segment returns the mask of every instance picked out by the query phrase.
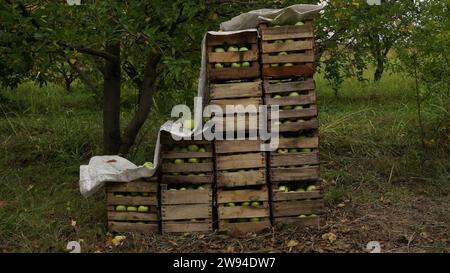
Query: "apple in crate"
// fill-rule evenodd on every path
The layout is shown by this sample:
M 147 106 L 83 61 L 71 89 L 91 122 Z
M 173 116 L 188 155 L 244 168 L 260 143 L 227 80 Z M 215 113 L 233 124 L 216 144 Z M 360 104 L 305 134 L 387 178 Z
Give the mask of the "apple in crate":
M 279 51 L 278 56 L 286 56 L 289 54 L 287 52 L 283 51 L 284 52 L 280 52 Z
M 149 208 L 148 206 L 140 205 L 137 210 L 139 212 L 149 212 Z
M 288 192 L 289 190 L 287 186 L 281 185 L 283 186 L 279 186 L 278 190 L 284 192 Z
M 225 68 L 224 67 L 222 63 L 221 63 L 216 63 L 214 67 L 217 69 Z
M 305 24 L 301 21 L 300 21 L 296 23 L 295 26 L 302 26 Z
M 276 40 L 275 39 L 274 44 L 282 44 L 285 42 L 282 40 Z
M 256 201 L 252 201 L 254 202 L 251 202 L 251 206 L 254 207 L 259 207 L 260 205 L 260 203 Z
M 182 159 L 175 159 L 174 162 L 176 164 L 180 164 L 184 163 L 184 160 Z
M 127 209 L 125 209 L 129 212 L 136 212 L 137 211 L 137 207 L 135 206 L 127 206 Z
M 117 205 L 115 208 L 116 211 L 126 211 L 127 209 L 128 208 L 124 205 Z
M 244 62 L 243 62 L 241 66 L 244 67 L 250 67 L 250 62 L 246 61 Z
M 293 107 L 288 105 L 286 106 L 284 106 L 280 109 L 285 110 L 292 110 Z
M 233 68 L 240 68 L 241 66 L 241 64 L 239 63 L 232 63 L 231 66 Z
M 187 188 L 183 187 L 178 190 L 183 191 L 187 190 Z
M 295 148 L 291 148 L 290 150 L 289 148 L 289 153 L 296 153 L 299 151 Z
M 299 105 L 298 105 L 293 108 L 296 110 L 304 109 L 303 108 L 303 106 Z
M 291 43 L 295 41 L 292 39 L 288 39 L 284 41 L 286 42 L 284 43 Z
M 229 203 L 227 203 L 226 206 L 229 207 L 235 207 L 235 203 L 231 202 Z
M 250 50 L 246 47 L 242 47 L 238 50 L 241 52 L 245 52 Z
M 269 65 L 272 67 L 279 67 L 279 64 L 278 63 L 274 63 Z
M 243 202 L 241 206 L 246 207 L 250 206 L 250 202 L 246 201 L 247 202 Z
M 277 153 L 283 154 L 287 154 L 289 151 L 290 150 L 283 148 L 281 148 L 277 150 Z
M 153 168 L 154 166 L 153 162 L 146 162 L 142 165 L 148 168 Z
M 303 214 L 301 215 L 299 215 L 298 218 L 306 218 L 307 216 Z
M 286 67 L 290 67 L 294 65 L 291 63 L 286 63 L 282 66 Z
M 217 53 L 221 53 L 225 52 L 224 48 L 220 47 L 216 47 L 218 48 L 215 48 L 215 52 Z
M 250 218 L 250 222 L 259 222 L 260 221 L 259 218 L 255 217 L 256 218 Z
M 204 147 L 200 147 L 198 151 L 199 152 L 204 152 L 202 153 L 206 152 L 206 149 Z
M 200 162 L 198 158 L 189 158 L 188 161 L 188 163 L 199 163 Z
M 201 186 L 199 186 L 198 185 L 197 190 L 205 190 L 205 187 Z
M 230 52 L 238 52 L 239 50 L 239 48 L 235 46 L 232 46 L 228 47 L 227 51 Z
M 300 187 L 296 189 L 296 192 L 305 192 L 305 189 L 301 187 Z
M 313 151 L 309 148 L 305 148 L 301 149 L 301 152 L 309 152 Z
M 313 191 L 317 190 L 317 187 L 315 185 L 312 185 L 308 186 L 306 190 L 309 191 Z
M 292 92 L 288 94 L 290 95 L 288 96 L 293 97 L 299 96 L 301 95 L 297 92 Z

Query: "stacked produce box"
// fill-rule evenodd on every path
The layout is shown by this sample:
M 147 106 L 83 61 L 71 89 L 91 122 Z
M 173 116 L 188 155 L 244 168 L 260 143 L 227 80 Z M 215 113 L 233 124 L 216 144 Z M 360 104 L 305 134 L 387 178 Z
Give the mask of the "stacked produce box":
M 212 184 L 214 180 L 213 167 L 213 158 L 212 143 L 207 141 L 184 140 L 178 141 L 173 140 L 169 134 L 163 134 L 161 137 L 162 153 L 161 151 L 162 163 L 161 186 L 161 209 L 162 233 L 207 232 L 214 230 L 212 226 L 213 194 Z
M 228 35 L 207 35 L 209 95 L 210 104 L 222 106 L 223 115 L 215 116 L 216 126 L 216 132 L 219 132 L 228 139 L 215 141 L 215 167 L 217 182 L 216 186 L 218 227 L 219 231 L 228 231 L 234 233 L 240 233 L 261 230 L 270 226 L 270 213 L 268 188 L 266 184 L 266 162 L 265 155 L 261 150 L 261 141 L 257 138 L 258 124 L 258 107 L 263 103 L 262 84 L 260 76 L 258 36 L 256 30 Z M 236 113 L 225 107 L 226 105 L 247 107 L 239 117 Z M 255 140 L 239 140 L 236 136 L 248 137 L 250 133 L 255 134 Z M 238 139 L 232 139 L 228 137 L 235 137 Z
M 317 224 L 323 208 L 323 203 L 321 191 L 319 184 L 319 152 L 318 123 L 314 74 L 314 35 L 312 21 L 308 21 L 292 26 L 270 26 L 260 25 L 262 71 L 265 102 L 268 106 L 279 105 L 280 109 L 279 119 L 274 121 L 279 127 L 279 147 L 276 151 L 270 152 L 268 165 L 271 197 L 271 209 L 273 223 L 296 223 L 310 225 Z

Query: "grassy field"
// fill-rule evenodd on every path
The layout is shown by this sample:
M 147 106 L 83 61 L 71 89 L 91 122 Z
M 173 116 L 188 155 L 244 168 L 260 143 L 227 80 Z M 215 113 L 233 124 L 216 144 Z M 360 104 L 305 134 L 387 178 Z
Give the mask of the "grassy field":
M 423 148 L 419 135 L 413 81 L 400 75 L 385 75 L 380 83 L 362 83 L 352 80 L 345 82 L 338 99 L 322 78 L 317 77 L 321 128 L 321 159 L 328 213 L 321 229 L 305 230 L 289 229 L 275 230 L 259 235 L 247 235 L 239 240 L 223 234 L 167 236 L 156 235 L 152 236 L 129 235 L 122 246 L 110 247 L 111 235 L 106 233 L 104 197 L 101 192 L 85 200 L 78 191 L 79 165 L 87 163 L 90 157 L 101 153 L 101 112 L 98 101 L 82 87 L 76 87 L 70 95 L 58 86 L 37 87 L 27 83 L 14 90 L 2 90 L 0 100 L 0 252 L 64 252 L 68 241 L 79 240 L 83 252 L 162 251 L 295 251 L 339 252 L 364 251 L 368 241 L 377 240 L 381 242 L 384 251 L 450 252 L 450 235 L 449 128 L 433 133 L 442 116 L 432 101 L 424 104 L 424 117 L 426 121 L 426 142 Z M 153 111 L 139 138 L 138 144 L 129 157 L 133 162 L 140 163 L 151 160 L 157 129 L 164 122 L 171 108 L 168 104 Z M 122 119 L 128 120 L 133 110 L 134 97 L 131 92 L 125 92 Z M 334 233 L 336 240 L 322 239 L 324 233 Z M 289 240 L 301 242 L 293 247 L 285 247 Z

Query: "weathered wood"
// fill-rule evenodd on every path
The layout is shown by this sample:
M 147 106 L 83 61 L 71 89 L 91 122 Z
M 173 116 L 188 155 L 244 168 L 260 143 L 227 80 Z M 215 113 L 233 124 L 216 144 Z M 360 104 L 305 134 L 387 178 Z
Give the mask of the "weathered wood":
M 262 93 L 262 84 L 260 80 L 252 82 L 235 83 L 221 84 L 210 84 L 210 95 L 211 99 L 227 99 L 231 98 L 254 97 L 261 97 Z
M 314 216 L 316 217 L 307 217 L 303 218 L 293 217 L 276 217 L 273 219 L 274 225 L 293 225 L 301 227 L 319 227 L 320 225 L 321 220 L 319 216 Z
M 106 192 L 157 192 L 157 188 L 158 186 L 156 182 L 152 181 L 133 181 L 131 182 L 107 182 L 106 185 Z
M 246 114 L 248 115 L 236 117 L 238 116 L 215 117 L 213 119 L 215 128 L 215 132 L 241 131 L 258 130 L 258 126 L 259 118 L 257 114 Z
M 317 137 L 295 137 L 297 138 L 292 137 L 290 138 L 280 137 L 278 140 L 279 145 L 277 146 L 280 148 L 318 148 L 319 144 L 319 138 Z
M 260 169 L 256 170 L 252 170 L 243 172 L 217 172 L 217 183 L 218 187 L 235 187 L 240 186 L 261 185 L 265 185 L 266 181 L 265 169 Z
M 213 189 L 209 188 L 204 190 L 187 190 L 183 191 L 177 190 L 166 190 L 162 189 L 161 194 L 161 204 L 166 205 L 171 205 L 194 204 L 203 204 L 207 203 L 212 205 L 212 190 Z
M 306 25 L 301 26 L 288 26 L 272 27 L 261 29 L 261 37 L 263 41 L 277 40 L 294 39 L 314 38 L 314 34 L 312 26 Z
M 270 83 L 270 81 L 268 80 L 264 81 L 264 89 L 265 93 L 277 93 L 299 91 L 303 91 L 314 90 L 315 88 L 315 83 L 314 79 L 308 79 L 304 81 L 283 82 L 274 84 L 275 83 Z
M 312 118 L 312 119 L 305 121 L 298 122 L 294 122 L 287 124 L 283 124 L 279 125 L 279 132 L 296 132 L 304 130 L 308 130 L 317 129 L 319 128 L 319 123 L 317 118 Z
M 163 221 L 162 224 L 162 233 L 189 233 L 194 232 L 192 233 L 201 232 L 211 232 L 213 231 L 212 224 L 210 221 L 203 222 L 191 221 Z
M 270 106 L 273 105 L 287 106 L 306 105 L 312 104 L 316 103 L 316 97 L 315 95 L 307 94 L 309 95 L 289 96 L 288 96 L 280 98 L 272 98 L 268 95 L 266 99 L 266 104 Z
M 217 140 L 215 141 L 216 153 L 221 154 L 233 153 L 250 152 L 260 152 L 261 150 L 261 144 L 262 144 L 261 140 Z
M 288 216 L 298 216 L 303 214 L 305 215 L 314 214 L 318 214 L 323 213 L 324 209 L 323 199 L 317 199 L 315 200 L 289 201 L 279 202 L 275 202 L 272 204 L 273 212 L 273 217 Z
M 303 200 L 310 199 L 317 199 L 322 198 L 322 194 L 321 194 L 320 190 L 311 191 L 299 192 L 284 192 L 273 189 L 272 192 L 272 199 L 274 202 L 281 201 Z
M 315 60 L 313 52 L 308 52 L 304 53 L 292 53 L 288 55 L 276 56 L 268 54 L 263 54 L 262 57 L 262 61 L 264 64 L 281 63 L 305 63 L 314 62 Z
M 131 212 L 116 212 L 111 211 L 107 212 L 107 217 L 109 221 L 149 221 L 156 222 L 160 219 L 156 213 L 151 213 Z
M 294 41 L 286 43 L 280 43 L 278 44 L 266 42 L 262 42 L 261 47 L 262 45 L 262 53 L 267 53 L 286 52 L 295 51 L 310 50 L 314 49 L 314 41 L 312 40 L 303 40 L 301 41 Z
M 313 77 L 315 72 L 315 68 L 313 63 L 307 63 L 305 64 L 289 66 L 272 67 L 268 64 L 263 65 L 263 76 L 265 77 L 280 78 L 297 76 L 300 77 Z
M 279 113 L 279 119 L 299 118 L 308 118 L 317 117 L 318 113 L 316 105 L 310 105 L 308 106 L 310 107 L 301 109 L 293 110 L 280 110 Z
M 230 223 L 226 221 L 220 221 L 219 224 L 219 230 L 224 232 L 228 232 L 232 234 L 243 234 L 251 232 L 257 233 L 262 231 L 271 227 L 271 224 L 269 220 L 264 220 L 266 221 L 252 222 Z
M 270 216 L 269 207 L 268 203 L 266 201 L 264 204 L 259 207 L 250 207 L 252 206 L 247 207 L 239 206 L 235 207 L 231 207 L 219 206 L 218 209 L 218 216 L 220 220 L 229 219 L 252 218 L 261 218 L 268 217 Z
M 217 105 L 221 107 L 225 114 L 238 114 L 233 111 L 235 110 L 239 110 L 241 114 L 248 113 L 257 113 L 258 111 L 258 106 L 262 104 L 262 98 L 258 97 L 259 98 L 249 98 L 233 99 L 229 99 L 211 100 L 210 103 L 212 105 Z M 243 109 L 232 107 L 234 109 L 227 109 L 227 105 L 230 106 L 241 106 L 246 107 L 248 108 L 243 108 Z M 246 106 L 255 106 L 253 107 L 248 107 Z
M 319 180 L 319 166 L 312 166 L 314 167 L 292 168 L 271 168 L 270 172 L 271 174 L 271 181 L 274 182 L 302 181 L 311 180 Z
M 216 157 L 217 166 L 217 170 L 222 171 L 227 170 L 240 169 L 263 168 L 265 167 L 265 157 L 264 153 L 246 153 L 248 154 L 228 155 L 221 155 Z
M 212 216 L 212 204 L 211 203 L 207 204 L 196 204 L 174 205 L 166 205 L 161 207 L 161 220 L 174 220 L 197 219 L 210 219 Z
M 166 151 L 162 156 L 163 159 L 176 159 L 181 158 L 179 159 L 194 158 L 212 158 L 212 151 L 206 152 L 180 152 L 170 151 Z
M 113 193 L 109 192 L 108 194 L 107 192 L 107 204 L 112 205 L 158 205 L 158 203 L 157 196 L 154 194 L 149 196 L 143 197 L 145 196 L 135 196 L 115 197 Z
M 242 52 L 225 52 L 221 53 L 211 52 L 208 53 L 208 61 L 211 63 L 233 62 L 258 61 L 259 54 L 258 51 L 248 50 L 250 51 Z
M 232 67 L 218 68 L 209 67 L 209 80 L 229 80 L 246 79 L 259 78 L 260 74 L 260 68 L 258 62 L 252 62 L 251 67 L 247 67 L 233 68 Z
M 320 164 L 319 158 L 319 154 L 316 150 L 316 152 L 304 153 L 282 154 L 272 153 L 270 159 L 270 166 L 273 167 L 291 166 L 310 165 Z
M 177 145 L 178 146 L 196 145 L 202 145 L 206 147 L 211 146 L 211 142 L 206 140 L 196 140 L 188 139 L 174 140 L 168 132 L 163 132 L 161 136 L 160 143 L 165 145 L 168 147 Z
M 208 46 L 220 46 L 231 45 L 252 44 L 256 44 L 258 39 L 258 35 L 256 31 L 254 32 L 243 32 L 234 34 L 226 35 L 217 35 L 207 34 L 206 42 Z
M 269 200 L 269 196 L 267 187 L 263 186 L 262 188 L 258 189 L 232 190 L 228 190 L 218 189 L 217 196 L 217 204 L 224 204 L 232 202 L 237 202 L 256 201 L 260 202 Z
M 158 206 L 154 205 L 148 205 L 149 209 L 149 210 L 148 214 L 149 213 L 157 214 L 158 212 Z M 107 212 L 116 212 L 116 205 L 108 205 L 107 203 L 106 209 L 107 207 Z M 125 213 L 127 213 L 126 211 Z
M 187 173 L 191 172 L 195 173 L 202 172 L 212 172 L 213 170 L 213 164 L 212 162 L 202 163 L 182 163 L 178 164 L 172 163 L 163 162 L 162 167 L 163 174 L 164 173 Z
M 122 222 L 110 221 L 112 222 L 108 222 L 108 230 L 112 231 L 113 232 L 134 232 L 147 234 L 150 233 L 157 233 L 159 230 L 159 224 L 157 223 L 134 223 Z
M 201 176 L 175 175 L 166 174 L 162 174 L 161 181 L 166 184 L 212 184 L 213 182 L 213 175 L 214 174 L 210 173 L 205 174 L 207 175 Z

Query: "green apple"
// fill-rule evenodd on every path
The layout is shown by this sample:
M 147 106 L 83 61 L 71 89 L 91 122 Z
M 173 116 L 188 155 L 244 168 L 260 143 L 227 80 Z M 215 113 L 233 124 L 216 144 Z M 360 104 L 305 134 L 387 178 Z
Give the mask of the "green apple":
M 229 207 L 235 207 L 235 203 L 231 202 L 229 203 L 227 203 L 226 206 Z
M 184 163 L 184 160 L 182 159 L 175 159 L 174 162 L 176 164 L 180 164 Z
M 296 120 L 296 122 L 305 122 L 305 120 L 303 119 L 300 119 Z
M 148 168 L 153 168 L 154 166 L 153 162 L 146 162 L 142 165 Z
M 301 95 L 297 92 L 292 92 L 288 94 L 290 95 L 288 96 L 293 97 L 299 96 Z
M 150 196 L 149 195 L 149 193 L 147 192 L 143 192 L 142 191 L 141 196 L 146 197 Z
M 274 63 L 269 65 L 272 67 L 279 67 L 279 64 L 278 63 Z
M 279 121 L 277 121 L 273 124 L 277 125 L 281 125 L 282 123 Z
M 251 206 L 254 207 L 259 207 L 260 205 L 261 204 L 257 201 L 253 201 L 252 203 L 251 201 Z
M 278 27 L 282 27 L 279 25 L 274 25 L 271 27 L 277 28 Z
M 298 218 L 306 218 L 307 216 L 303 214 L 301 215 L 299 215 Z
M 124 205 L 118 205 L 115 207 L 115 211 L 126 211 L 127 209 L 128 208 Z
M 282 98 L 282 96 L 278 94 L 273 97 L 273 98 L 277 99 Z
M 313 191 L 317 190 L 317 187 L 315 185 L 311 185 L 307 187 L 306 191 Z
M 316 214 L 313 214 L 309 215 L 309 217 L 317 217 L 317 215 Z
M 286 56 L 289 54 L 287 52 L 283 51 L 284 52 L 280 52 L 279 51 L 278 56 Z
M 292 121 L 288 120 L 286 120 L 282 123 L 284 124 L 288 124 L 292 123 Z
M 205 190 L 206 188 L 202 186 L 198 186 L 197 189 L 198 190 Z
M 250 67 L 251 66 L 250 62 L 246 61 L 242 63 L 241 66 L 244 67 Z
M 176 172 L 175 173 L 171 173 L 171 175 L 176 176 L 180 175 L 180 173 Z
M 303 108 L 303 106 L 299 105 L 298 105 L 293 108 L 296 110 L 304 109 Z
M 202 153 L 206 152 L 206 149 L 203 147 L 202 147 L 198 149 L 198 152 L 202 152 Z
M 188 189 L 184 187 L 183 187 L 178 190 L 182 191 L 186 191 Z
M 296 153 L 299 151 L 295 148 L 291 148 L 290 150 L 289 148 L 289 153 Z
M 275 39 L 274 44 L 282 44 L 285 42 L 282 40 L 276 40 Z
M 295 41 L 292 39 L 288 39 L 284 41 L 286 42 L 284 43 L 291 43 Z
M 125 195 L 121 193 L 115 193 L 114 196 L 117 197 L 124 197 Z
M 188 173 L 187 176 L 195 176 L 195 174 L 193 173 Z
M 149 212 L 149 208 L 148 206 L 140 205 L 137 210 L 139 212 Z
M 217 63 L 213 66 L 217 69 L 221 69 L 224 68 L 224 65 L 221 63 Z
M 189 129 L 194 129 L 194 120 L 190 119 L 189 120 L 185 120 L 183 124 L 183 127 Z
M 216 47 L 218 48 L 215 48 L 215 52 L 217 53 L 221 53 L 225 52 L 224 48 L 220 47 Z
M 177 191 L 177 189 L 175 188 L 170 188 L 169 191 Z
M 134 197 L 139 195 L 140 194 L 136 192 L 132 192 L 131 191 L 130 196 L 133 196 Z
M 183 152 L 188 152 L 188 149 L 185 147 L 184 147 L 180 149 L 180 152 L 185 153 Z
M 188 148 L 188 151 L 192 152 L 196 152 L 200 149 L 199 148 L 197 145 L 191 144 L 192 145 L 188 145 L 187 150 Z
M 137 207 L 135 206 L 127 206 L 126 210 L 129 212 L 136 212 L 137 211 Z
M 206 174 L 204 173 L 198 173 L 197 176 L 206 176 Z
M 250 50 L 246 47 L 243 47 L 239 48 L 240 53 L 241 52 L 245 52 Z
M 250 222 L 259 222 L 259 218 L 255 217 L 256 218 L 250 218 Z
M 281 149 L 277 149 L 277 153 L 282 154 L 286 154 L 290 151 L 288 149 L 284 148 L 279 148 Z
M 197 219 L 191 219 L 191 222 L 197 222 Z
M 241 64 L 239 63 L 233 63 L 232 62 L 231 67 L 236 68 L 240 68 L 241 66 Z
M 238 52 L 239 50 L 240 49 L 235 46 L 229 46 L 227 50 L 229 52 Z
M 243 202 L 241 205 L 241 206 L 246 207 L 250 206 L 250 202 L 246 201 L 247 202 Z
M 305 148 L 301 149 L 301 152 L 309 152 L 313 151 L 309 148 Z
M 305 24 L 301 21 L 300 21 L 296 23 L 295 26 L 302 26 Z
M 305 189 L 301 187 L 298 187 L 296 190 L 296 192 L 305 192 Z
M 294 107 L 288 105 L 286 106 L 281 107 L 282 110 L 292 110 L 293 108 Z
M 293 64 L 291 63 L 286 63 L 282 66 L 287 67 L 293 66 Z
M 279 186 L 278 190 L 284 192 L 288 192 L 289 190 L 287 186 Z

